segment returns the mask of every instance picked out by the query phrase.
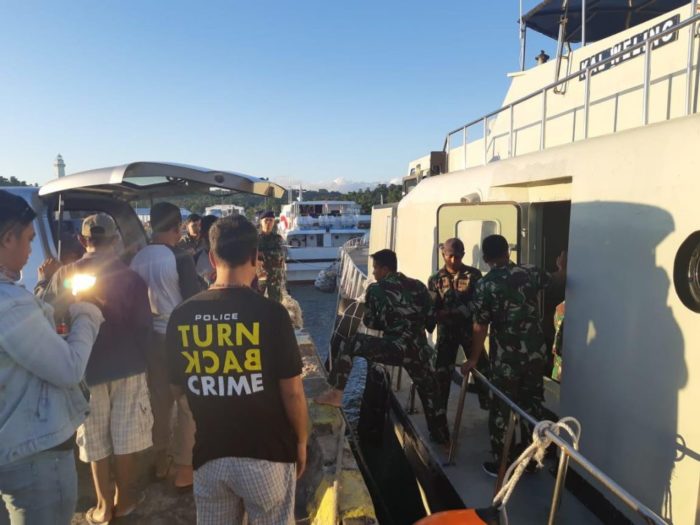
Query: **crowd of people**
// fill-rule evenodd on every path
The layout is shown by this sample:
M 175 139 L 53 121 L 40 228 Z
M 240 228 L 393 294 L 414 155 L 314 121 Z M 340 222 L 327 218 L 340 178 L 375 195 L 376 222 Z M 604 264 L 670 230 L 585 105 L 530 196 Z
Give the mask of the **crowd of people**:
M 245 513 L 250 524 L 294 523 L 294 482 L 305 470 L 307 439 L 307 407 L 301 380 L 301 360 L 289 314 L 280 303 L 284 285 L 281 242 L 263 220 L 261 232 L 242 215 L 223 218 L 190 216 L 183 227 L 179 207 L 163 201 L 151 207 L 151 239 L 126 266 L 120 256 L 120 231 L 111 216 L 100 212 L 84 218 L 77 238 L 84 253 L 67 261 L 48 260 L 40 267 L 40 281 L 33 293 L 18 284 L 31 251 L 36 214 L 24 199 L 0 190 L 0 498 L 0 523 L 15 525 L 70 524 L 77 506 L 77 479 L 74 448 L 77 443 L 79 460 L 90 464 L 96 500 L 84 517 L 89 524 L 102 524 L 135 513 L 144 499 L 137 482 L 141 452 L 152 448 L 153 476 L 170 480 L 178 490 L 193 490 L 199 524 L 241 523 Z
M 133 514 L 143 502 L 137 481 L 140 453 L 152 448 L 154 478 L 171 480 L 176 490 L 193 490 L 198 524 L 242 523 L 245 514 L 250 524 L 278 524 L 294 522 L 294 488 L 306 465 L 308 414 L 301 378 L 301 360 L 289 314 L 280 302 L 284 293 L 284 251 L 272 211 L 261 214 L 259 230 L 243 216 L 221 217 L 190 215 L 183 224 L 179 207 L 163 201 L 152 206 L 150 214 L 151 239 L 127 265 L 120 257 L 122 242 L 116 222 L 104 212 L 85 217 L 76 238 L 82 250 L 68 261 L 47 260 L 40 268 L 40 281 L 33 293 L 17 284 L 31 251 L 36 214 L 24 199 L 0 190 L 0 494 L 11 525 L 70 523 L 76 508 L 77 484 L 74 444 L 80 460 L 90 464 L 96 500 L 84 518 L 95 525 Z M 355 357 L 406 368 L 422 401 L 432 441 L 449 446 L 446 408 L 460 345 L 468 359 L 460 366 L 465 379 L 474 368 L 535 418 L 541 417 L 547 348 L 538 309 L 538 291 L 565 279 L 567 257 L 560 255 L 555 274 L 511 262 L 508 243 L 500 234 L 484 238 L 481 253 L 490 270 L 486 275 L 462 262 L 465 252 L 461 239 L 448 239 L 441 247 L 444 266 L 424 284 L 399 272 L 396 254 L 389 249 L 372 253 L 374 282 L 366 291 L 363 322 L 368 329 L 383 331 L 380 336 L 359 332 L 341 343 L 327 379 L 331 388 L 314 401 L 339 407 Z M 495 477 L 502 454 L 508 408 L 477 382 L 480 407 L 489 410 L 489 431 L 493 456 L 482 468 Z M 557 343 L 553 350 L 561 358 L 564 307 L 557 308 Z M 425 334 L 438 328 L 435 349 Z M 490 333 L 488 358 L 483 349 Z
M 551 274 L 531 266 L 517 265 L 511 262 L 509 244 L 501 235 L 490 235 L 482 241 L 482 257 L 491 269 L 486 275 L 462 262 L 465 254 L 464 243 L 458 238 L 447 239 L 441 247 L 444 266 L 424 284 L 399 272 L 396 254 L 389 249 L 372 253 L 374 282 L 366 290 L 363 324 L 368 328 L 382 331 L 381 336 L 358 333 L 339 343 L 339 351 L 333 361 L 328 381 L 331 388 L 316 398 L 315 402 L 339 407 L 354 358 L 360 356 L 372 361 L 405 368 L 415 385 L 422 402 L 431 440 L 448 448 L 450 443 L 446 414 L 448 398 L 459 347 L 463 348 L 467 359 L 460 367 L 466 381 L 472 368 L 480 371 L 495 386 L 534 417 L 542 418 L 543 380 L 548 353 L 538 308 L 538 293 L 553 283 L 563 283 L 566 275 L 566 256 L 563 252 L 557 260 L 557 271 Z M 487 388 L 477 380 L 476 385 L 481 408 L 489 410 L 489 432 L 493 457 L 482 464 L 483 470 L 495 478 L 502 458 L 509 409 L 500 399 L 490 396 Z M 435 350 L 428 344 L 426 332 L 433 332 L 436 326 L 437 332 Z M 557 333 L 561 333 L 564 311 L 557 309 L 560 318 Z M 512 447 L 507 461 L 516 459 L 518 448 Z M 488 359 L 484 350 L 486 337 L 490 333 Z M 561 356 L 561 338 L 557 349 Z M 531 434 L 524 429 L 520 436 Z

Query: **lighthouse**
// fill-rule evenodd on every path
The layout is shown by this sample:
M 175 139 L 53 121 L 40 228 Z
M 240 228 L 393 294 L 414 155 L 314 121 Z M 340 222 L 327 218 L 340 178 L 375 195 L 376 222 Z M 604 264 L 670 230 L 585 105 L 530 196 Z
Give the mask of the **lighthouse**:
M 54 172 L 57 178 L 65 177 L 65 164 L 62 155 L 58 154 L 53 164 L 54 168 Z

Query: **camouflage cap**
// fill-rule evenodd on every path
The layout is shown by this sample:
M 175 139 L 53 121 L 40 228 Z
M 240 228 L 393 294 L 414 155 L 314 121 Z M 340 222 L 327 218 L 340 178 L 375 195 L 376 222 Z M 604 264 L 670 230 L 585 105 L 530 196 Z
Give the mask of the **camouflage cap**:
M 445 241 L 442 246 L 443 253 L 446 255 L 464 255 L 465 249 L 463 242 L 458 238 L 450 238 Z
M 116 224 L 110 216 L 104 213 L 98 213 L 87 217 L 83 221 L 81 229 L 81 235 L 87 238 L 100 237 L 105 238 L 117 236 L 117 229 Z

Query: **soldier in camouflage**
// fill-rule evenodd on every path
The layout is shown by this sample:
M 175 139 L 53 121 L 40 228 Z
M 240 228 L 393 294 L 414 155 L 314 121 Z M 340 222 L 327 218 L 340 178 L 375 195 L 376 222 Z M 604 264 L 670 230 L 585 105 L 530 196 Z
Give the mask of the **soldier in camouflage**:
M 201 222 L 202 218 L 199 214 L 193 213 L 186 218 L 185 225 L 186 230 L 177 246 L 186 251 L 191 255 L 193 255 L 201 249 L 203 245 L 203 238 L 201 234 Z
M 275 218 L 273 211 L 267 211 L 260 217 L 260 232 L 258 248 L 258 263 L 257 267 L 258 289 L 264 296 L 267 291 L 267 297 L 278 302 L 282 302 L 282 292 L 286 282 L 285 261 L 285 253 L 282 237 L 274 231 Z
M 462 264 L 465 251 L 463 242 L 457 238 L 451 238 L 443 243 L 442 254 L 445 265 L 428 279 L 428 288 L 434 301 L 437 329 L 435 374 L 441 399 L 442 407 L 446 410 L 455 362 L 459 346 L 461 346 L 466 355 L 471 350 L 472 340 L 472 315 L 470 305 L 476 283 L 483 276 L 478 269 Z M 489 400 L 488 389 L 477 383 L 481 408 L 487 409 Z M 478 370 L 488 376 L 489 365 L 487 355 L 481 354 Z
M 556 281 L 564 282 L 566 273 L 566 260 L 563 254 L 557 259 L 558 272 L 550 274 L 534 267 L 516 265 L 510 261 L 508 244 L 505 238 L 499 235 L 492 235 L 484 239 L 482 246 L 483 259 L 492 269 L 477 284 L 472 305 L 474 318 L 474 335 L 469 359 L 462 366 L 462 371 L 465 375 L 476 366 L 481 355 L 489 326 L 491 330 L 490 344 L 491 378 L 492 384 L 534 418 L 542 419 L 543 386 L 546 360 L 546 344 L 539 316 L 538 302 L 539 291 Z M 484 472 L 496 477 L 503 449 L 506 428 L 510 410 L 508 406 L 494 397 L 491 402 L 489 421 L 490 442 L 496 462 L 487 461 L 483 465 Z M 521 435 L 525 438 L 531 433 L 525 426 Z M 511 461 L 515 453 L 511 448 Z
M 403 366 L 415 383 L 424 408 L 431 437 L 435 442 L 446 444 L 449 440 L 445 410 L 440 406 L 439 396 L 432 366 L 433 351 L 427 341 L 425 330 L 434 328 L 434 316 L 432 300 L 424 284 L 397 272 L 396 254 L 390 250 L 382 250 L 373 254 L 373 274 L 377 282 L 370 285 L 366 293 L 363 322 L 368 328 L 383 331 L 382 338 L 358 333 L 342 344 L 338 355 L 334 360 L 328 380 L 332 389 L 317 397 L 315 402 L 340 407 L 343 393 L 352 367 L 353 358 L 360 356 L 372 361 L 394 366 Z

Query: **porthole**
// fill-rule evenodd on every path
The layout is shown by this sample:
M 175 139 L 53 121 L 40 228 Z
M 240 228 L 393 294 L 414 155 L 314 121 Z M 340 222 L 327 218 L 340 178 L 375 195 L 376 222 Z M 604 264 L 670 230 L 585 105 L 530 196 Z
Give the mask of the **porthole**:
M 692 234 L 683 242 L 678 251 L 674 263 L 674 285 L 678 296 L 685 306 L 695 312 L 700 313 L 700 230 Z

